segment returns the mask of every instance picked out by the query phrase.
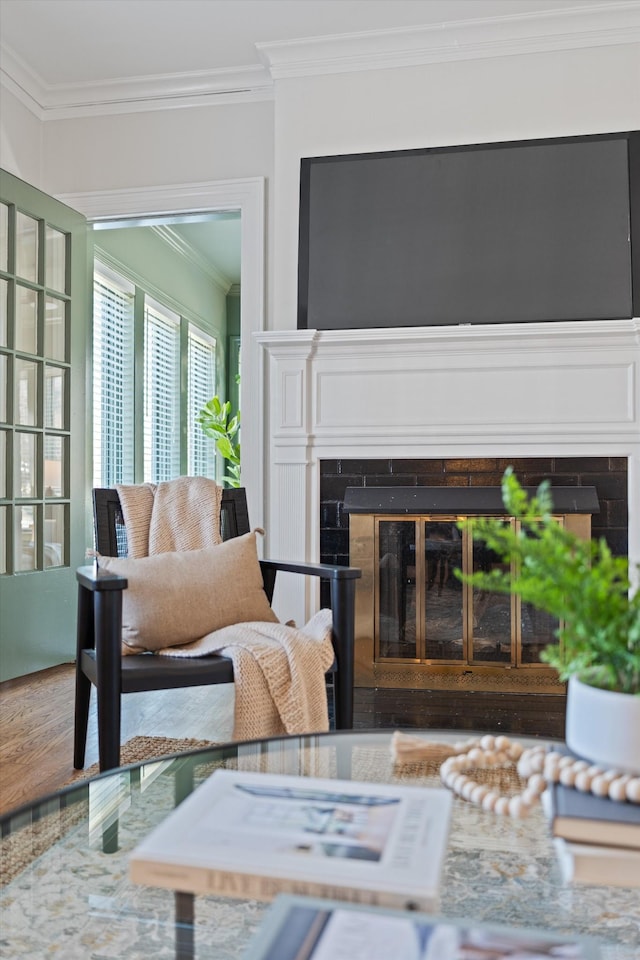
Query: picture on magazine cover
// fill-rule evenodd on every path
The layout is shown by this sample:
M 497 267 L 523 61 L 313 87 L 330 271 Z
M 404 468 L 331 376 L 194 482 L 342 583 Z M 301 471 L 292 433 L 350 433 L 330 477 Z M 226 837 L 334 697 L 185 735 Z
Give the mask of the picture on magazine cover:
M 264 852 L 267 848 L 274 854 L 286 853 L 320 857 L 334 857 L 373 861 L 380 861 L 399 806 L 399 799 L 386 796 L 347 794 L 328 790 L 289 787 L 285 788 L 263 787 L 257 785 L 235 784 L 226 802 L 233 807 L 235 820 L 241 812 L 243 829 L 240 842 L 255 850 L 256 842 Z M 243 803 L 243 798 L 251 798 L 251 803 Z M 227 810 L 221 812 L 221 816 L 227 817 Z M 233 843 L 239 843 L 237 834 Z

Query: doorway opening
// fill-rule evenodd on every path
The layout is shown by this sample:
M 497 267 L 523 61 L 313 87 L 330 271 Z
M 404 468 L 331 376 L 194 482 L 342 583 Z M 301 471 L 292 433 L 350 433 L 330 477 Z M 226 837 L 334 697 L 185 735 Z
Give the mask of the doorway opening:
M 158 482 L 186 474 L 218 479 L 222 471 L 212 441 L 203 434 L 196 416 L 215 394 L 238 407 L 236 380 L 239 360 L 241 285 L 241 220 L 239 210 L 207 213 L 133 218 L 94 222 L 93 323 L 93 487 L 105 487 L 117 483 Z
M 251 336 L 265 329 L 264 290 L 265 240 L 265 182 L 263 177 L 233 180 L 215 181 L 68 194 L 60 197 L 63 202 L 83 213 L 91 223 L 150 217 L 184 217 L 217 212 L 239 211 L 241 221 L 241 260 L 242 294 L 240 309 L 240 329 L 243 378 L 240 387 L 240 405 L 243 415 L 243 449 L 242 482 L 246 490 L 252 525 L 264 526 L 264 441 L 262 425 L 263 409 L 263 365 L 261 349 Z

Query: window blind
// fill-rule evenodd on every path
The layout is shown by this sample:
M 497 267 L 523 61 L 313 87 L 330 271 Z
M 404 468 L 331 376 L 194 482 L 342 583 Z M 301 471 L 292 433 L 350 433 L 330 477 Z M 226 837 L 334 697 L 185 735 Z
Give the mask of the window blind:
M 190 475 L 215 478 L 216 454 L 214 440 L 205 435 L 196 420 L 197 415 L 215 393 L 215 363 L 216 347 L 215 340 L 207 339 L 190 324 L 188 334 L 188 471 Z
M 216 391 L 216 340 L 108 266 L 96 261 L 94 280 L 94 349 L 93 360 L 94 486 L 112 486 L 117 483 L 160 482 L 179 476 L 181 472 L 215 478 L 216 460 L 215 442 L 205 436 L 196 421 L 197 414 Z M 143 323 L 143 363 L 134 363 L 136 321 Z M 134 417 L 134 399 L 139 395 L 141 404 Z
M 150 298 L 145 298 L 144 321 L 145 337 L 144 428 L 144 481 L 155 483 L 172 479 L 180 475 L 180 334 L 179 317 L 162 312 L 151 302 Z
M 117 483 L 134 483 L 133 377 L 133 358 L 134 300 L 133 289 L 125 279 L 98 271 L 94 276 L 93 379 L 93 428 L 94 486 L 112 486 Z

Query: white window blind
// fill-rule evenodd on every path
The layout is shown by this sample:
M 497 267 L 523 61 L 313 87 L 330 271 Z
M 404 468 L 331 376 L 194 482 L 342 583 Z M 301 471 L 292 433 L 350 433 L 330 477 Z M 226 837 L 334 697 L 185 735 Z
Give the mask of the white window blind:
M 215 478 L 216 460 L 215 442 L 205 436 L 196 421 L 197 414 L 216 391 L 216 339 L 211 336 L 105 264 L 97 261 L 94 276 L 94 353 L 93 358 L 94 486 L 112 486 L 118 483 L 159 482 L 172 479 L 184 473 Z M 134 362 L 134 353 L 139 343 L 144 355 Z M 136 323 L 142 323 L 143 330 L 137 331 Z
M 188 334 L 188 471 L 191 476 L 203 476 L 215 478 L 216 453 L 214 440 L 206 437 L 196 419 L 197 414 L 215 394 L 215 367 L 216 345 L 215 340 L 208 338 L 190 324 Z
M 149 298 L 145 296 L 144 323 L 145 335 L 144 430 L 144 481 L 155 483 L 172 479 L 180 475 L 180 325 L 178 316 L 164 309 Z
M 134 287 L 124 279 L 106 270 L 97 270 L 94 276 L 93 379 L 93 424 L 94 486 L 111 486 L 117 483 L 130 483 L 134 481 L 133 376 Z

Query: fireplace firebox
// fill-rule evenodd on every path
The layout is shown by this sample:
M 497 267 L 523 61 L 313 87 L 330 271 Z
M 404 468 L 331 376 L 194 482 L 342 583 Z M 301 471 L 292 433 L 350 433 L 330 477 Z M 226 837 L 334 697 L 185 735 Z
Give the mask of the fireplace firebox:
M 363 575 L 356 588 L 356 685 L 368 687 L 425 687 L 443 689 L 554 693 L 565 691 L 555 672 L 541 661 L 540 652 L 554 641 L 558 621 L 515 597 L 481 591 L 460 581 L 455 571 L 489 570 L 500 561 L 472 532 L 459 530 L 458 521 L 467 517 L 504 515 L 504 522 L 516 525 L 516 519 L 505 515 L 499 487 L 347 487 L 343 508 L 349 516 L 350 562 L 362 569 Z M 595 487 L 551 487 L 556 521 L 583 538 L 591 537 L 591 517 L 600 510 Z

